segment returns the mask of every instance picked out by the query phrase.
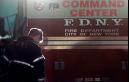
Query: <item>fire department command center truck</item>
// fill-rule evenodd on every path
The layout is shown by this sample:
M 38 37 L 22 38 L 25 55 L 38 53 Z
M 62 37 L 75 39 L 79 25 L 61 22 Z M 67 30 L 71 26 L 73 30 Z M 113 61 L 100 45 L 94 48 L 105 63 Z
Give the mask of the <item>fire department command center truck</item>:
M 128 67 L 128 44 L 127 46 L 128 38 L 127 39 L 128 33 L 128 0 L 31 0 L 27 0 L 27 29 L 34 28 L 40 28 L 43 30 L 45 39 L 43 44 L 42 45 L 43 52 L 46 58 L 45 70 L 47 82 L 128 82 L 128 73 L 127 75 Z

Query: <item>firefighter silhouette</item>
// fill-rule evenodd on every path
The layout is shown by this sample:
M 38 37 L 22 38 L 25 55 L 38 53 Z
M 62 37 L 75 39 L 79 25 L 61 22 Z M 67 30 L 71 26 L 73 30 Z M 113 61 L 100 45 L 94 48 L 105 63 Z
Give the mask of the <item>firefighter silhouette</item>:
M 8 70 L 8 81 L 11 82 L 44 82 L 45 78 L 44 69 L 44 65 L 45 57 L 44 57 L 40 48 L 38 45 L 39 41 L 41 43 L 43 42 L 42 37 L 43 39 L 43 33 L 41 29 L 33 28 L 31 29 L 30 30 L 28 36 L 24 36 L 19 38 L 17 41 L 13 41 L 8 45 L 6 49 L 4 58 L 9 61 Z

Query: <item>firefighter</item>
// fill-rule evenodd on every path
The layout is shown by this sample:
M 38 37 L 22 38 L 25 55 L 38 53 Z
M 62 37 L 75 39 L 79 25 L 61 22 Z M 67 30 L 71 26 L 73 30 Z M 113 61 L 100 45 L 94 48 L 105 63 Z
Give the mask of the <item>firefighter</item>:
M 0 40 L 0 82 L 7 82 L 8 74 L 8 69 L 9 61 L 7 57 L 5 55 L 6 47 L 11 41 L 11 39 L 9 38 L 1 37 Z
M 19 38 L 16 42 L 13 42 L 9 45 L 8 46 L 6 52 L 6 56 L 9 60 L 10 61 L 9 68 L 9 82 L 45 82 L 44 65 L 45 57 L 44 57 L 40 48 L 38 45 L 38 43 L 42 43 L 43 41 L 43 33 L 41 29 L 33 28 L 29 30 L 28 36 L 24 36 Z

